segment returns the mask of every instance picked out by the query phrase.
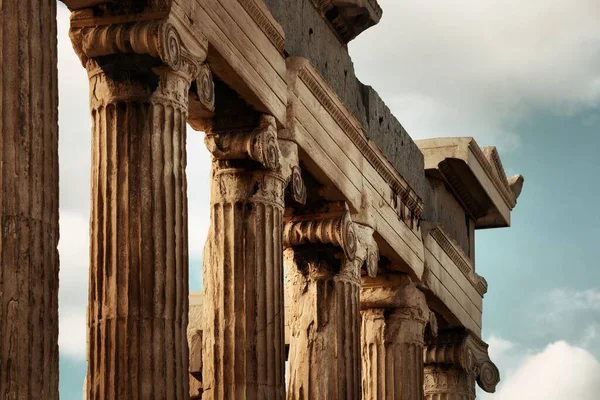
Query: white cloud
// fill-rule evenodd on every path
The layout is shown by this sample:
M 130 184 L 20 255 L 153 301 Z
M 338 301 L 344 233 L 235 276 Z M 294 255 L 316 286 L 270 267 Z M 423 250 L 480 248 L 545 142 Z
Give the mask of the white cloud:
M 59 344 L 61 353 L 76 359 L 85 359 L 86 353 L 86 308 L 88 292 L 89 229 L 88 224 L 88 219 L 80 214 L 62 210 L 60 217 L 60 238 L 59 247 L 61 264 L 60 269 L 59 312 Z
M 545 300 L 547 303 L 547 307 L 551 312 L 558 313 L 582 311 L 600 312 L 600 289 L 593 288 L 581 290 L 577 290 L 569 288 L 557 288 L 552 290 Z
M 502 380 L 495 394 L 481 394 L 479 398 L 493 400 L 595 400 L 599 398 L 600 392 L 600 363 L 594 356 L 584 349 L 573 346 L 562 340 L 549 345 L 539 353 L 526 352 L 521 354 L 521 358 L 513 358 L 513 365 L 499 364 L 502 376 Z M 490 340 L 490 352 L 510 353 L 512 351 L 517 356 L 522 349 L 513 344 L 507 347 L 505 341 L 501 342 Z
M 379 0 L 385 14 L 380 24 L 363 33 L 350 46 L 359 79 L 377 89 L 395 114 L 415 139 L 430 136 L 474 136 L 484 143 L 493 142 L 508 147 L 518 144 L 519 137 L 511 130 L 515 123 L 535 110 L 542 108 L 561 112 L 572 112 L 596 105 L 600 97 L 600 31 L 596 28 L 600 15 L 600 3 L 596 0 L 533 0 L 525 2 L 518 0 L 489 0 L 409 1 Z

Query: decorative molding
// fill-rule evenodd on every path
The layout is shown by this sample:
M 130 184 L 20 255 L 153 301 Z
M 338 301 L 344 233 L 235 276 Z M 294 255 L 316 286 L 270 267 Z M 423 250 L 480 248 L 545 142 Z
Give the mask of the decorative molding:
M 469 258 L 451 238 L 443 231 L 441 227 L 437 226 L 429 231 L 429 235 L 434 239 L 446 254 L 473 285 L 479 294 L 483 297 L 487 291 L 488 288 L 487 283 L 484 278 L 476 274 L 474 270 L 474 266 L 472 262 Z
M 411 212 L 407 219 L 415 221 L 414 226 L 418 226 L 423 212 L 423 202 L 408 184 L 380 153 L 379 149 L 368 140 L 359 122 L 352 117 L 347 110 L 343 109 L 337 104 L 343 104 L 331 90 L 325 81 L 309 62 L 304 62 L 298 71 L 298 76 L 347 135 L 358 148 L 366 159 L 398 195 L 402 203 L 406 205 Z
M 283 31 L 274 23 L 274 20 L 267 9 L 265 9 L 264 4 L 260 6 L 257 1 L 264 3 L 263 0 L 238 0 L 241 5 L 252 18 L 276 48 L 280 54 L 284 54 L 285 50 L 285 39 Z
M 294 247 L 307 244 L 330 244 L 342 248 L 346 257 L 347 261 L 354 261 L 356 256 L 357 248 L 357 238 L 355 230 L 348 211 L 345 211 L 341 216 L 333 217 L 326 215 L 321 218 L 318 216 L 307 216 L 297 217 L 293 220 L 286 223 L 284 227 L 284 243 L 285 247 Z
M 296 203 L 303 205 L 306 204 L 307 196 L 307 190 L 303 180 L 300 167 L 296 165 L 292 167 L 292 173 L 290 181 L 290 186 L 292 197 Z
M 447 160 L 445 160 L 439 163 L 438 168 L 442 178 L 458 200 L 463 206 L 466 212 L 476 221 L 486 215 L 487 211 L 480 206 L 470 193 L 469 189 L 456 174 L 454 170 Z
M 511 210 L 516 206 L 516 199 L 510 187 L 503 168 L 498 154 L 495 148 L 489 150 L 490 158 L 487 157 L 473 138 L 469 143 L 469 148 L 482 166 L 486 173 L 497 189 L 505 201 L 509 206 Z M 498 169 L 499 175 L 493 173 L 492 161 Z
M 198 68 L 197 73 L 195 77 L 195 82 L 194 87 L 199 100 L 205 108 L 211 112 L 214 112 L 215 104 L 215 92 L 214 81 L 212 73 L 209 66 L 206 64 L 201 64 Z
M 215 159 L 220 160 L 231 160 L 250 159 L 259 162 L 266 168 L 272 170 L 277 169 L 281 166 L 280 159 L 280 153 L 277 141 L 277 135 L 275 125 L 275 120 L 272 116 L 262 115 L 260 120 L 259 127 L 252 132 L 216 134 L 208 132 L 205 138 L 205 142 L 208 149 Z
M 210 72 L 203 63 L 207 54 L 208 44 L 206 38 L 198 38 L 181 31 L 179 22 L 175 16 L 172 23 L 169 19 L 143 21 L 131 23 L 119 23 L 89 27 L 78 28 L 72 27 L 70 33 L 74 48 L 86 69 L 93 68 L 95 64 L 89 62 L 105 56 L 120 54 L 134 54 L 147 55 L 159 59 L 172 70 L 186 76 L 190 80 L 203 73 L 208 78 L 212 79 Z M 203 90 L 208 90 L 211 86 L 205 86 Z M 209 96 L 210 92 L 205 92 L 204 96 Z M 189 50 L 194 47 L 194 54 Z
M 437 338 L 429 338 L 424 351 L 424 361 L 426 365 L 450 365 L 455 367 L 459 367 L 475 378 L 482 389 L 489 393 L 493 393 L 500 380 L 500 376 L 499 371 L 493 362 L 489 359 L 488 345 L 479 338 L 472 332 L 466 329 L 457 329 L 440 332 Z

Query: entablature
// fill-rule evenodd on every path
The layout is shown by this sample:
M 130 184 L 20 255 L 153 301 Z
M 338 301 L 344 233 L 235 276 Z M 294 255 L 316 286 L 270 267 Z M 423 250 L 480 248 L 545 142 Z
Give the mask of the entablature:
M 341 195 L 348 203 L 353 213 L 353 220 L 373 228 L 382 254 L 391 260 L 393 265 L 404 266 L 404 271 L 420 279 L 423 269 L 423 249 L 420 232 L 420 222 L 423 211 L 423 201 L 391 164 L 376 145 L 367 138 L 361 124 L 355 119 L 325 80 L 307 59 L 291 56 L 287 61 L 288 66 L 289 102 L 287 128 L 284 134 L 287 139 L 295 141 L 299 146 L 306 169 L 325 187 L 323 195 L 328 200 L 337 200 L 336 196 Z M 326 192 L 334 188 L 334 192 Z
M 465 326 L 479 336 L 481 333 L 482 323 L 483 297 L 487 290 L 487 281 L 475 272 L 473 263 L 460 247 L 444 230 L 441 225 L 425 222 L 422 229 L 425 255 L 425 270 L 422 281 L 433 307 L 447 322 L 449 326 Z
M 496 148 L 492 147 L 481 149 L 472 137 L 463 138 L 438 138 L 415 141 L 425 156 L 425 168 L 428 176 L 443 180 L 470 216 L 475 222 L 476 229 L 480 229 L 510 226 L 510 213 L 515 206 L 523 180 L 519 175 L 508 180 L 506 176 Z

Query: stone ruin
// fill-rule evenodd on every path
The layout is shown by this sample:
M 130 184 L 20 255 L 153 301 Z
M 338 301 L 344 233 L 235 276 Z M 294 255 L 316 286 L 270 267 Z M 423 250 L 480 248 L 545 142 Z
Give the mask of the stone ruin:
M 475 399 L 475 384 L 492 393 L 501 378 L 481 338 L 482 300 L 489 285 L 475 270 L 475 230 L 508 226 L 524 181 L 521 176 L 507 178 L 495 147 L 480 148 L 472 138 L 441 138 L 414 142 L 375 91 L 357 80 L 346 44 L 381 19 L 383 11 L 376 0 L 63 0 L 72 12 L 70 34 L 73 46 L 89 76 L 92 135 L 90 275 L 88 315 L 88 369 L 84 397 L 88 399 Z M 0 213 L 2 223 L 0 254 L 0 394 L 3 399 L 58 398 L 58 163 L 56 2 L 49 0 L 0 1 L 1 124 Z M 212 156 L 211 227 L 203 258 L 204 292 L 188 294 L 188 240 L 186 161 L 186 125 L 202 133 Z

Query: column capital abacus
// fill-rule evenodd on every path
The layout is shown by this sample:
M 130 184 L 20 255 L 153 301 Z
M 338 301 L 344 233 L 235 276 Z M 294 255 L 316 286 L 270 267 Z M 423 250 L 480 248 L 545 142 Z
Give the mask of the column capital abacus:
M 427 341 L 424 353 L 424 361 L 426 365 L 447 365 L 457 367 L 463 370 L 469 375 L 476 379 L 480 387 L 487 392 L 493 393 L 500 380 L 500 376 L 499 371 L 495 364 L 491 361 L 488 352 L 488 345 L 468 329 L 456 329 L 442 332 L 435 338 L 431 338 Z

